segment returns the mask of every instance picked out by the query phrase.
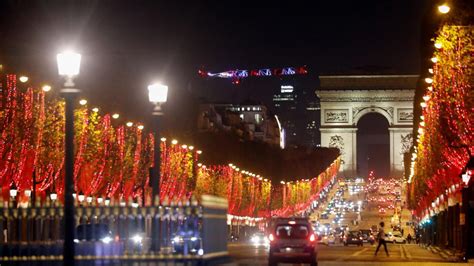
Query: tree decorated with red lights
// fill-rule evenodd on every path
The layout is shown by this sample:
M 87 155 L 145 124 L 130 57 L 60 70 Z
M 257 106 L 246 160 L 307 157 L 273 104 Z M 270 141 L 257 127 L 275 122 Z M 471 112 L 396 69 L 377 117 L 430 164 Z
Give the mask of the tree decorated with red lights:
M 474 101 L 474 94 L 472 89 L 473 77 L 472 66 L 474 62 L 472 58 L 474 51 L 473 37 L 474 31 L 472 27 L 444 25 L 440 30 L 434 41 L 437 48 L 433 56 L 433 80 L 424 97 L 426 105 L 423 110 L 423 120 L 420 124 L 419 133 L 420 133 L 413 179 L 409 188 L 409 202 L 412 208 L 417 209 L 419 214 L 425 209 L 430 207 L 430 203 L 439 195 L 443 194 L 454 184 L 460 183 L 459 175 L 474 151 Z
M 305 210 L 338 171 L 340 162 L 339 158 L 324 171 L 311 180 L 303 179 L 284 185 L 272 185 L 271 180 L 230 165 L 218 165 L 204 166 L 198 163 L 198 152 L 191 146 L 179 145 L 177 141 L 155 140 L 151 133 L 146 133 L 141 125 L 118 125 L 109 114 L 101 114 L 96 108 L 90 109 L 85 105 L 75 108 L 75 139 L 74 188 L 76 193 L 80 193 L 88 197 L 109 197 L 118 200 L 141 199 L 146 203 L 151 204 L 149 182 L 149 169 L 153 166 L 154 141 L 160 141 L 161 155 L 160 200 L 185 201 L 193 196 L 197 198 L 205 194 L 214 195 L 228 199 L 230 214 L 238 216 L 259 217 L 268 217 L 275 214 L 291 215 Z M 7 75 L 1 93 L 0 126 L 0 179 L 4 199 L 9 197 L 8 192 L 11 187 L 19 188 L 19 202 L 27 202 L 28 198 L 23 192 L 35 187 L 37 196 L 44 199 L 48 193 L 56 193 L 62 202 L 64 183 L 64 101 L 37 88 L 19 89 L 16 75 Z M 36 184 L 32 183 L 35 172 Z

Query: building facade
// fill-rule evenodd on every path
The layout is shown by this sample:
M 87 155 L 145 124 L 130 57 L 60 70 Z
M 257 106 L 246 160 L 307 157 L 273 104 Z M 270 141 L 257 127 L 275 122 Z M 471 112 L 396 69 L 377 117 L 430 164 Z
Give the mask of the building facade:
M 242 104 L 201 104 L 199 109 L 198 122 L 198 131 L 203 132 L 212 132 L 221 131 L 234 132 L 238 135 L 250 141 L 259 141 L 274 145 L 280 145 L 281 139 L 280 131 L 278 123 L 275 117 L 268 114 L 267 109 L 264 105 Z

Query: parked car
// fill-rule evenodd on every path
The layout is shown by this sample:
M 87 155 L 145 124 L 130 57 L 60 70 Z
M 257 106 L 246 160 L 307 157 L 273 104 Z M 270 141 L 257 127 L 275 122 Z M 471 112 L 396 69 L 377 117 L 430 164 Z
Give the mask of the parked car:
M 296 218 L 278 218 L 269 232 L 270 247 L 269 250 L 269 265 L 276 265 L 280 262 L 287 263 L 309 263 L 313 266 L 317 266 L 316 258 L 317 254 L 316 247 L 316 237 L 312 229 L 311 224 L 307 218 L 294 217 Z
M 399 232 L 393 232 L 395 233 L 390 233 L 386 235 L 386 240 L 387 242 L 391 242 L 395 244 L 396 243 L 400 243 L 405 244 L 406 242 L 406 238 L 402 236 L 403 235 Z
M 345 246 L 352 245 L 350 244 L 361 246 L 363 246 L 363 239 L 360 232 L 358 231 L 349 231 L 349 233 L 343 237 L 343 242 Z

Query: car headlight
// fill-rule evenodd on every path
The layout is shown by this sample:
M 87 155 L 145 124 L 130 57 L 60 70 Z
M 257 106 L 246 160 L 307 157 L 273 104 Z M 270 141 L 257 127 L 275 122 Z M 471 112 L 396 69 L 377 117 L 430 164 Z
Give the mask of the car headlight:
M 143 237 L 141 235 L 137 234 L 135 235 L 131 238 L 135 244 L 141 244 L 143 239 Z
M 101 239 L 102 242 L 107 244 L 111 242 L 112 240 L 113 239 L 109 236 L 107 236 Z
M 180 236 L 175 236 L 172 241 L 174 243 L 179 243 L 183 242 L 183 238 Z
M 252 237 L 251 241 L 255 243 L 258 243 L 260 240 L 261 239 L 257 236 L 253 236 L 255 237 Z

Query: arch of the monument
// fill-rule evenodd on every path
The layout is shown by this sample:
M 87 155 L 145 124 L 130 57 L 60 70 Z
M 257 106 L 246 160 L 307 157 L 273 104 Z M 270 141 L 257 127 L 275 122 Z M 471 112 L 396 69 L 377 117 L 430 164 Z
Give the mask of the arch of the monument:
M 328 147 L 336 147 L 340 149 L 342 154 L 342 159 L 341 174 L 345 176 L 357 176 L 357 122 L 366 114 L 375 112 L 384 116 L 389 121 L 390 149 L 390 172 L 391 176 L 403 176 L 403 153 L 407 152 L 411 145 L 412 141 L 413 113 L 413 107 L 414 89 L 373 89 L 367 90 L 335 89 L 329 89 L 323 87 L 315 93 L 320 97 L 321 111 L 321 145 Z M 334 79 L 330 81 L 334 84 Z M 323 80 L 320 85 L 324 85 Z M 409 76 L 411 78 L 418 76 Z

